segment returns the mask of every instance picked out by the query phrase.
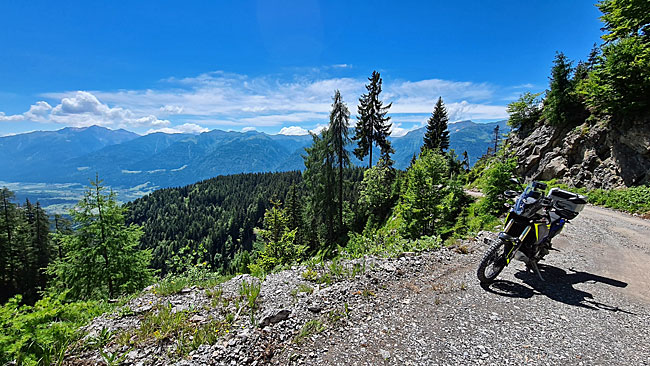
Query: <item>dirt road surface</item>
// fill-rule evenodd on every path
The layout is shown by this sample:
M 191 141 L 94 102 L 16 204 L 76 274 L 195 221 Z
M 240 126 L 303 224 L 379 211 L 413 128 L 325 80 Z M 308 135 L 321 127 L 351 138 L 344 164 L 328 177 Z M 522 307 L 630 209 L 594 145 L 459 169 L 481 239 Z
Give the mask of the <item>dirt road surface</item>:
M 497 282 L 488 287 L 481 287 L 474 272 L 486 247 L 478 240 L 469 245 L 470 254 L 459 254 L 450 250 L 448 255 L 425 255 L 417 260 L 419 271 L 407 271 L 381 286 L 362 309 L 352 309 L 346 325 L 324 331 L 303 344 L 284 351 L 284 355 L 274 359 L 277 363 L 319 365 L 463 365 L 468 364 L 503 365 L 507 364 L 562 365 L 650 365 L 650 221 L 606 209 L 589 206 L 552 242 L 558 251 L 550 252 L 540 269 L 545 281 L 526 271 L 523 263 L 515 262 L 503 271 Z M 400 273 L 400 261 L 395 261 L 396 270 Z M 297 354 L 308 355 L 292 361 Z

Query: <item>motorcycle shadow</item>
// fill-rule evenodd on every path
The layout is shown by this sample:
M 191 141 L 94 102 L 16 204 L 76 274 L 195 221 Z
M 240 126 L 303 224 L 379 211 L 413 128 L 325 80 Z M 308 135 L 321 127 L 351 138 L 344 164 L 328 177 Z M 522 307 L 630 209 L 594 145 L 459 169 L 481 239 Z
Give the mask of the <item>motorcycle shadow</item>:
M 524 298 L 529 298 L 535 295 L 542 295 L 559 302 L 570 305 L 596 310 L 605 310 L 617 312 L 631 313 L 616 306 L 612 306 L 595 300 L 591 293 L 574 287 L 575 285 L 583 283 L 599 283 L 622 288 L 627 287 L 627 283 L 615 279 L 580 271 L 569 269 L 568 272 L 560 268 L 548 265 L 540 265 L 539 269 L 544 281 L 540 280 L 535 273 L 528 271 L 517 272 L 514 276 L 523 282 L 526 286 L 505 280 L 497 281 L 490 285 L 482 288 L 501 296 Z
M 525 298 L 523 299 L 531 298 L 534 294 L 534 290 L 531 288 L 511 281 L 505 280 L 497 280 L 490 284 L 481 284 L 481 287 L 485 290 L 494 294 L 506 297 L 517 298 Z

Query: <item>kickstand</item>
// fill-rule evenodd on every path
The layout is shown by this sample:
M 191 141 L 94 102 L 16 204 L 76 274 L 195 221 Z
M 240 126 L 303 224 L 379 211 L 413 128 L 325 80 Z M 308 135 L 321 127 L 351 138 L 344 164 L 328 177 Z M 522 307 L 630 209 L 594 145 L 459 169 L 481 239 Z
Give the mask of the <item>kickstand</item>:
M 532 261 L 530 261 L 529 264 L 532 269 L 538 276 L 541 281 L 545 281 L 540 272 L 536 262 Z

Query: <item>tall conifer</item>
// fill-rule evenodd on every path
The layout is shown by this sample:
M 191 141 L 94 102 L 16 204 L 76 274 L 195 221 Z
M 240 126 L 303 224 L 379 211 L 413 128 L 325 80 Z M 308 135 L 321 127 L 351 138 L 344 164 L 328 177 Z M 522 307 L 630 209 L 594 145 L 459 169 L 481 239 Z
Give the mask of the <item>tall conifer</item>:
M 493 150 L 495 155 L 496 155 L 500 141 L 501 137 L 500 132 L 500 128 L 498 124 L 497 125 L 493 131 L 494 135 L 492 141 L 494 145 L 494 149 Z
M 432 114 L 427 123 L 426 132 L 424 138 L 424 145 L 422 146 L 422 150 L 426 149 L 442 151 L 449 148 L 449 142 L 448 119 L 447 111 L 441 97 L 439 97 Z
M 382 90 L 382 80 L 378 71 L 373 71 L 372 76 L 368 79 L 370 83 L 366 85 L 367 93 L 362 95 L 359 100 L 357 123 L 353 140 L 358 140 L 358 147 L 354 149 L 355 156 L 361 160 L 369 154 L 369 167 L 372 167 L 372 149 L 374 145 L 380 147 L 382 157 L 386 164 L 390 164 L 389 154 L 394 153 L 393 149 L 390 142 L 387 138 L 390 134 L 390 129 L 392 124 L 386 114 L 393 103 L 383 106 L 383 102 L 379 100 L 379 96 Z
M 349 160 L 348 151 L 344 148 L 350 143 L 350 139 L 348 135 L 349 125 L 349 118 L 350 114 L 348 109 L 343 101 L 339 90 L 336 90 L 333 100 L 332 109 L 330 116 L 329 128 L 330 138 L 333 150 L 336 157 L 338 168 L 338 219 L 338 229 L 340 233 L 343 231 L 343 167 L 349 165 Z
M 314 219 L 311 224 L 313 230 L 317 230 L 319 238 L 328 245 L 334 244 L 335 240 L 334 229 L 336 213 L 335 192 L 332 188 L 335 184 L 335 173 L 334 169 L 335 155 L 331 142 L 331 135 L 328 129 L 321 131 L 321 137 L 312 133 L 313 141 L 311 146 L 305 149 L 307 155 L 303 156 L 306 168 L 303 176 L 308 193 L 308 215 Z M 314 250 L 319 248 L 312 247 Z

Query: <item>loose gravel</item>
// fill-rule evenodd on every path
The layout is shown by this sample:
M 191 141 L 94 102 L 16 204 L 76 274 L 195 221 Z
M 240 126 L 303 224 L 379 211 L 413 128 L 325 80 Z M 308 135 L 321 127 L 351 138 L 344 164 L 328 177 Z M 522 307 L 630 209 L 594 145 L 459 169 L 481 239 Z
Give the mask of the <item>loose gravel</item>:
M 181 360 L 167 357 L 164 349 L 173 349 L 173 341 L 130 351 L 123 364 L 142 365 L 265 365 L 506 365 L 650 365 L 650 222 L 632 216 L 588 206 L 554 241 L 555 249 L 540 268 L 545 281 L 541 281 L 520 262 L 515 262 L 505 269 L 493 285 L 481 287 L 474 272 L 486 247 L 482 240 L 487 233 L 453 247 L 418 254 L 408 253 L 399 258 L 369 258 L 343 263 L 344 274 L 331 284 L 319 284 L 302 277 L 308 268 L 303 266 L 268 276 L 262 284 L 256 325 L 251 325 L 248 315 L 238 317 L 230 333 L 211 345 L 203 345 Z M 141 317 L 158 302 L 170 302 L 181 309 L 192 309 L 199 320 L 218 316 L 224 311 L 212 308 L 204 289 L 187 289 L 184 293 L 162 298 L 148 292 L 130 302 L 135 314 L 128 316 L 106 315 L 95 320 L 87 329 L 93 335 L 103 328 L 119 330 L 138 326 Z M 255 281 L 249 276 L 240 276 L 223 284 L 223 297 L 237 297 L 241 281 Z M 68 357 L 68 364 L 101 363 L 101 357 L 95 350 Z M 326 265 L 315 269 L 318 276 L 332 272 Z M 105 349 L 111 352 L 128 351 L 111 343 Z

